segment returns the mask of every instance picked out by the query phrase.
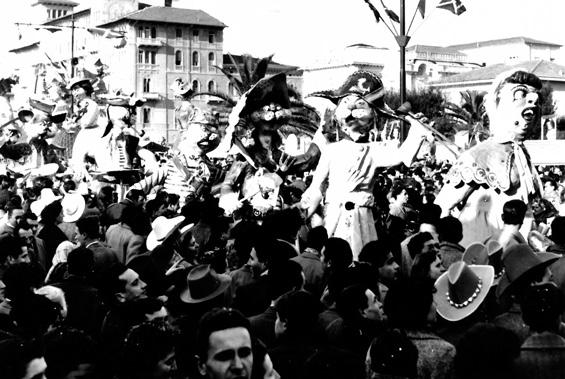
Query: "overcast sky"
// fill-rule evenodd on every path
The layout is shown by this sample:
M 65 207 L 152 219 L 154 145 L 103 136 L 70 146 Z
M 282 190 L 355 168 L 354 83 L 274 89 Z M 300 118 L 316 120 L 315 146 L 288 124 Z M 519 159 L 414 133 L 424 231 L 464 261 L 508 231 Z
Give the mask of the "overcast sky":
M 382 23 L 377 24 L 363 0 L 175 0 L 172 6 L 204 10 L 228 25 L 224 33 L 224 52 L 250 53 L 256 56 L 263 56 L 275 53 L 275 60 L 286 64 L 307 66 L 335 51 L 354 43 L 365 43 L 381 47 L 395 48 L 396 41 Z M 565 13 L 565 0 L 462 0 L 467 9 L 462 15 L 456 16 L 447 11 L 434 8 L 440 0 L 427 0 L 426 16 L 424 20 L 417 14 L 410 33 L 413 37 L 411 44 L 445 45 L 515 36 L 525 36 L 565 45 L 562 20 Z M 15 21 L 28 22 L 26 13 L 33 0 L 4 0 L 2 5 L 10 10 L 0 13 L 0 54 L 7 51 L 19 33 L 13 25 Z M 419 0 L 406 0 L 408 21 L 412 16 Z M 399 0 L 383 0 L 389 8 L 398 12 Z M 4 69 L 9 66 L 9 59 L 4 53 L 1 57 Z M 161 5 L 163 1 L 147 0 L 150 4 Z M 380 0 L 372 0 L 373 4 L 380 8 Z M 85 4 L 89 1 L 76 1 Z

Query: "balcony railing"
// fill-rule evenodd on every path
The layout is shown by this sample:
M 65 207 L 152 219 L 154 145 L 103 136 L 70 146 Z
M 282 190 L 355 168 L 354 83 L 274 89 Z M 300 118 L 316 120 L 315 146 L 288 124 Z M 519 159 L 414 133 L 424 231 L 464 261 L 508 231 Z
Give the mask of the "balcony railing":
M 164 41 L 159 38 L 143 38 L 139 37 L 138 36 L 137 41 L 138 46 L 143 46 L 160 47 L 165 45 Z

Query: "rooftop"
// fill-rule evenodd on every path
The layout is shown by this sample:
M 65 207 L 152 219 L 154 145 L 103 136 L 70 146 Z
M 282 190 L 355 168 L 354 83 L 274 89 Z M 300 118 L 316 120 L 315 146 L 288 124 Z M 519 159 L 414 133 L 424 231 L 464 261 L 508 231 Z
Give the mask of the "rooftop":
M 79 3 L 69 0 L 37 0 L 37 2 L 33 4 L 32 5 L 32 6 L 41 5 L 61 5 L 74 7 L 78 5 L 79 5 Z
M 480 41 L 461 44 L 452 45 L 448 46 L 450 48 L 461 49 L 477 47 L 492 46 L 502 45 L 510 43 L 514 43 L 519 42 L 530 45 L 544 45 L 556 47 L 561 47 L 562 45 L 554 43 L 538 40 L 527 37 L 520 36 L 518 37 L 513 37 L 501 39 L 496 39 L 484 41 Z
M 445 85 L 455 83 L 461 83 L 483 81 L 492 81 L 499 74 L 514 68 L 522 68 L 527 71 L 536 75 L 543 80 L 565 80 L 565 67 L 549 61 L 541 60 L 536 60 L 534 61 L 527 61 L 509 65 L 510 64 L 496 64 L 481 68 L 475 69 L 471 71 L 443 78 L 442 80 L 430 83 L 430 85 Z
M 428 45 L 412 45 L 414 46 L 407 47 L 405 51 L 409 52 L 413 51 L 417 53 L 421 53 L 442 54 L 448 54 L 467 55 L 453 47 L 444 47 Z
M 152 6 L 131 13 L 98 26 L 105 26 L 123 20 L 145 21 L 167 23 L 212 26 L 223 28 L 227 26 L 223 23 L 202 10 L 178 8 L 156 6 Z
M 283 64 L 273 61 L 271 61 L 268 66 L 268 73 L 288 72 L 292 75 L 300 74 L 302 72 L 298 68 L 298 66 L 294 66 Z M 229 54 L 223 54 L 223 66 L 224 68 L 228 67 L 233 66 L 232 60 L 230 58 Z M 243 56 L 239 55 L 231 54 L 231 55 L 238 66 L 243 65 Z M 252 57 L 253 64 L 256 65 L 260 59 L 258 58 Z

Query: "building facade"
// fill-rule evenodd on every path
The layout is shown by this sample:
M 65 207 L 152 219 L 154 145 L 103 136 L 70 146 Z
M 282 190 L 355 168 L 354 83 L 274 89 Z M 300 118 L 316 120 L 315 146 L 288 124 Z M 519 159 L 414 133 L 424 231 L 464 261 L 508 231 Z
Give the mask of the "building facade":
M 485 66 L 502 63 L 508 64 L 512 64 L 525 61 L 532 61 L 543 60 L 552 62 L 556 59 L 562 46 L 558 44 L 538 40 L 526 37 L 513 37 L 509 38 L 474 42 L 463 44 L 452 45 L 448 47 L 459 51 L 466 54 L 470 59 Z
M 95 2 L 92 8 L 79 10 L 51 20 L 46 19 L 43 25 L 57 27 L 62 30 L 45 37 L 46 31 L 40 40 L 26 42 L 11 50 L 19 61 L 19 75 L 22 79 L 18 90 L 22 94 L 20 103 L 32 94 L 43 92 L 42 82 L 48 80 L 42 70 L 53 62 L 70 67 L 71 55 L 78 59 L 74 71 L 80 75 L 81 68 L 87 68 L 94 59 L 99 59 L 109 67 L 109 75 L 104 79 L 110 92 L 118 89 L 147 99 L 146 105 L 139 110 L 137 119 L 138 127 L 143 127 L 153 138 L 170 140 L 174 138 L 174 96 L 170 88 L 177 78 L 188 81 L 196 91 L 228 91 L 228 80 L 216 66 L 222 67 L 223 61 L 223 29 L 227 26 L 203 11 L 141 4 L 134 0 L 105 0 Z M 122 33 L 126 42 L 118 47 L 114 46 L 116 39 L 109 39 L 103 34 L 91 32 L 88 28 L 105 29 Z M 74 36 L 70 35 L 74 24 Z

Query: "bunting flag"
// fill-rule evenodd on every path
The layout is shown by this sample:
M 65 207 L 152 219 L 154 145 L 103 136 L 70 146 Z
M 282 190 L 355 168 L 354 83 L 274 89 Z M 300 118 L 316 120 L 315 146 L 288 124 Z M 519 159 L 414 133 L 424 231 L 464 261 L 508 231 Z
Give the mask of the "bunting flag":
M 376 8 L 374 6 L 369 0 L 364 0 L 364 1 L 369 7 L 373 13 L 377 23 L 381 20 L 381 18 L 380 14 Z
M 419 0 L 419 2 L 417 8 L 423 19 L 425 16 L 425 0 Z
M 93 34 L 103 36 L 101 37 L 108 38 L 123 38 L 124 36 L 124 32 L 121 32 L 108 29 L 98 28 L 87 28 L 88 31 Z
M 451 12 L 456 15 L 459 15 L 465 12 L 466 10 L 465 6 L 462 4 L 460 0 L 440 0 L 440 2 L 437 6 L 437 8 L 445 9 Z

